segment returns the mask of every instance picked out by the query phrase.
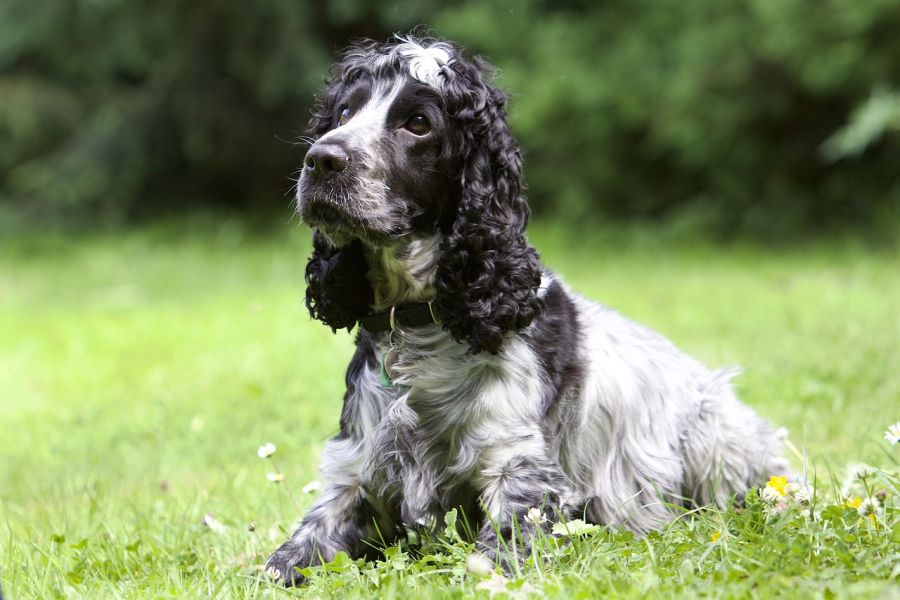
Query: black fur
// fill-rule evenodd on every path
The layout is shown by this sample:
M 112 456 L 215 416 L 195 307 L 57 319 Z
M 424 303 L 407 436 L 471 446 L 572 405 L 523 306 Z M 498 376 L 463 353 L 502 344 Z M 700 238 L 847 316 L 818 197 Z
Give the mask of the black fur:
M 346 436 L 350 435 L 355 415 L 358 409 L 356 402 L 358 381 L 363 368 L 367 366 L 371 369 L 377 368 L 376 349 L 370 335 L 364 330 L 360 329 L 357 336 L 355 352 L 348 366 L 345 377 L 346 390 L 344 395 L 342 412 L 340 420 L 340 436 Z
M 307 302 L 311 315 L 335 329 L 350 328 L 371 309 L 432 300 L 444 330 L 433 324 L 357 336 L 357 351 L 348 367 L 340 433 L 323 448 L 321 495 L 294 535 L 269 558 L 270 575 L 290 585 L 300 581 L 294 569 L 329 559 L 341 550 L 359 556 L 369 535 L 390 542 L 403 527 L 426 527 L 457 505 L 478 518 L 476 546 L 510 572 L 530 553 L 532 538 L 552 520 L 575 516 L 644 533 L 671 519 L 673 498 L 679 491 L 699 504 L 723 502 L 770 474 L 791 472 L 780 453 L 782 435 L 737 401 L 729 385 L 731 370 L 710 371 L 663 338 L 608 309 L 570 294 L 551 272 L 543 271 L 524 234 L 529 214 L 523 193 L 521 157 L 506 123 L 505 95 L 491 85 L 488 65 L 477 59 L 469 61 L 448 43 L 408 41 L 401 43 L 355 45 L 343 57 L 319 101 L 311 126 L 318 145 L 298 184 L 298 209 L 305 222 L 316 228 L 313 256 L 307 267 Z M 385 385 L 379 374 L 383 365 L 396 385 Z M 427 117 L 427 130 L 409 126 Z
M 498 353 L 507 334 L 526 328 L 540 311 L 540 301 L 536 294 L 542 275 L 537 253 L 528 243 L 524 234 L 529 212 L 523 193 L 521 156 L 506 121 L 506 95 L 491 84 L 489 66 L 478 58 L 468 62 L 459 53 L 446 68 L 451 70 L 441 88 L 437 106 L 441 113 L 435 116 L 437 146 L 412 149 L 405 160 L 403 149 L 392 148 L 397 172 L 387 174 L 391 190 L 404 196 L 396 199 L 396 221 L 385 230 L 399 232 L 442 230 L 444 234 L 436 276 L 434 305 L 445 328 L 459 341 L 467 343 L 472 352 Z M 371 282 L 361 275 L 378 265 L 367 264 L 358 239 L 337 248 L 318 233 L 307 271 L 307 304 L 313 317 L 336 329 L 351 327 L 372 308 Z M 375 57 L 389 54 L 394 45 L 365 42 L 347 50 L 317 100 L 309 130 L 317 139 L 337 126 L 340 107 L 354 87 L 364 87 L 366 81 L 399 76 L 400 66 L 373 68 Z M 347 190 L 353 187 L 345 181 L 337 182 Z M 423 87 L 412 81 L 411 88 Z
M 358 556 L 366 553 L 365 539 L 373 533 L 374 512 L 369 502 L 358 494 L 354 494 L 355 501 L 347 505 L 337 519 L 333 513 L 323 508 L 314 508 L 304 516 L 303 525 L 306 530 L 313 532 L 313 543 L 304 543 L 291 539 L 281 545 L 267 561 L 267 568 L 278 570 L 281 582 L 288 586 L 299 585 L 305 579 L 298 570 L 333 560 L 338 548 L 346 551 L 353 556 Z
M 541 269 L 537 253 L 524 237 L 530 211 L 523 195 L 522 163 L 519 151 L 506 120 L 506 95 L 486 81 L 488 70 L 486 63 L 477 58 L 471 62 L 458 61 L 453 67 L 458 76 L 448 83 L 446 91 L 447 111 L 455 125 L 454 130 L 460 140 L 460 154 L 466 158 L 462 173 L 462 193 L 456 219 L 442 245 L 442 257 L 438 265 L 436 306 L 446 329 L 458 340 L 468 342 L 473 352 L 499 352 L 506 334 L 526 327 L 538 313 L 541 305 L 536 292 L 540 285 Z
M 367 279 L 367 268 L 362 243 L 358 240 L 353 241 L 343 248 L 336 248 L 327 241 L 322 234 L 316 231 L 313 237 L 313 253 L 306 266 L 305 279 L 307 284 L 306 297 L 306 305 L 312 317 L 321 321 L 336 331 L 340 329 L 352 329 L 358 320 L 368 312 L 373 300 L 373 291 Z
M 580 383 L 583 376 L 583 361 L 578 354 L 580 343 L 579 323 L 576 309 L 572 300 L 558 281 L 552 281 L 543 298 L 543 310 L 540 318 L 534 321 L 532 325 L 523 332 L 523 336 L 540 361 L 542 369 L 549 383 L 548 396 L 544 399 L 542 412 L 546 413 L 553 408 L 558 399 Z
M 496 521 L 488 520 L 482 527 L 477 539 L 479 551 L 493 562 L 500 564 L 506 573 L 514 572 L 520 562 L 530 555 L 533 538 L 539 529 L 547 533 L 551 523 L 563 516 L 562 512 L 560 493 L 568 488 L 568 481 L 558 464 L 540 464 L 529 458 L 518 458 L 504 466 L 504 471 L 509 474 L 504 478 L 503 495 L 505 501 L 500 518 Z M 538 521 L 528 514 L 531 508 L 537 508 L 542 520 Z

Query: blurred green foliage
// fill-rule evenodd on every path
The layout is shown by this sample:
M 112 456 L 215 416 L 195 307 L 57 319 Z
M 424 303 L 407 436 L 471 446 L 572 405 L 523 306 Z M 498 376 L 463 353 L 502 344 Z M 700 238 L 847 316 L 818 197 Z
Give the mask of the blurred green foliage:
M 787 233 L 840 226 L 863 227 L 898 221 L 900 192 L 900 4 L 897 0 L 588 0 L 403 1 L 374 0 L 238 2 L 234 0 L 131 0 L 1 0 L 0 5 L 0 214 L 34 222 L 120 220 L 207 204 L 285 214 L 290 206 L 291 180 L 305 148 L 294 143 L 307 120 L 308 107 L 335 51 L 356 36 L 379 38 L 426 22 L 437 36 L 453 38 L 474 53 L 484 54 L 503 72 L 499 82 L 512 93 L 512 122 L 525 150 L 531 202 L 537 212 L 564 218 L 678 218 L 723 230 Z

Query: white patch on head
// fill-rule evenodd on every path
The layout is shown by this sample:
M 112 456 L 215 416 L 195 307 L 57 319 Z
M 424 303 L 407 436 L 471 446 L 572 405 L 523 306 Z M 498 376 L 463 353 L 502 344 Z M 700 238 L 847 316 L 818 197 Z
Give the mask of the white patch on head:
M 396 51 L 406 62 L 410 76 L 420 82 L 436 88 L 440 87 L 445 79 L 449 77 L 451 73 L 450 69 L 445 69 L 452 61 L 453 50 L 447 43 L 436 42 L 426 47 L 410 38 L 400 38 L 403 42 L 396 47 Z
M 357 176 L 359 183 L 353 202 L 346 202 L 346 208 L 353 216 L 371 223 L 391 223 L 394 219 L 393 208 L 389 201 L 390 189 L 385 181 L 388 169 L 387 158 L 380 150 L 389 110 L 403 88 L 398 82 L 376 85 L 365 104 L 353 113 L 347 122 L 325 133 L 316 143 L 327 143 L 337 138 L 352 151 L 358 161 L 368 167 L 359 171 Z

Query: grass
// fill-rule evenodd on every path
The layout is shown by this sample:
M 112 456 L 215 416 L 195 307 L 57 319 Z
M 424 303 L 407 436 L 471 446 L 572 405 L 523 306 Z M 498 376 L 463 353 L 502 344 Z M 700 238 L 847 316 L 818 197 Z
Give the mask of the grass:
M 351 352 L 351 337 L 310 322 L 300 302 L 309 235 L 295 227 L 255 233 L 238 222 L 202 222 L 83 237 L 28 238 L 25 234 L 0 242 L 0 579 L 9 598 L 107 598 L 303 596 L 467 597 L 474 592 L 486 598 L 504 582 L 465 573 L 470 545 L 447 533 L 419 547 L 389 548 L 387 561 L 366 564 L 343 559 L 313 572 L 309 587 L 285 593 L 258 576 L 258 567 L 315 497 L 301 489 L 315 479 L 319 450 L 338 425 L 344 366 Z M 781 249 L 684 241 L 652 230 L 572 232 L 548 225 L 533 228 L 531 236 L 547 262 L 577 290 L 659 330 L 711 366 L 742 364 L 747 371 L 739 382 L 741 397 L 770 419 L 788 427 L 818 485 L 813 518 L 794 511 L 767 520 L 762 504 L 752 501 L 746 510 L 707 511 L 685 516 L 664 531 L 642 539 L 604 529 L 543 540 L 549 563 L 529 566 L 502 589 L 510 596 L 587 597 L 688 596 L 897 597 L 899 529 L 896 511 L 890 508 L 875 523 L 839 506 L 835 484 L 851 459 L 897 471 L 897 452 L 881 436 L 900 415 L 900 252 L 846 242 Z M 279 445 L 274 464 L 257 458 L 256 448 L 266 441 Z M 869 492 L 890 485 L 885 474 L 868 479 Z M 265 479 L 271 470 L 285 473 L 282 485 Z

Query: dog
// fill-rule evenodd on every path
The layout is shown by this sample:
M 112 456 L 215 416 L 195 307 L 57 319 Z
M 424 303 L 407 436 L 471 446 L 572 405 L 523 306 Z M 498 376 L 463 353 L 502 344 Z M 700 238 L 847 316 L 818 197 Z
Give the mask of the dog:
M 782 454 L 783 435 L 737 399 L 729 383 L 736 370 L 711 371 L 658 334 L 576 294 L 544 266 L 524 235 L 530 212 L 523 194 L 522 158 L 506 120 L 507 96 L 492 84 L 494 71 L 482 58 L 467 58 L 454 43 L 400 36 L 386 43 L 360 42 L 344 51 L 316 102 L 310 124 L 311 142 L 297 185 L 297 212 L 313 232 L 313 252 L 306 268 L 306 303 L 311 316 L 335 330 L 358 328 L 355 352 L 348 366 L 339 433 L 325 444 L 322 460 L 323 491 L 294 534 L 268 558 L 267 573 L 289 586 L 303 581 L 298 569 L 330 560 L 341 550 L 356 558 L 365 553 L 368 538 L 388 539 L 407 528 L 427 527 L 456 506 L 477 521 L 477 548 L 505 568 L 529 555 L 531 538 L 554 521 L 574 517 L 643 534 L 672 520 L 679 507 L 724 505 L 772 475 L 791 471 Z

